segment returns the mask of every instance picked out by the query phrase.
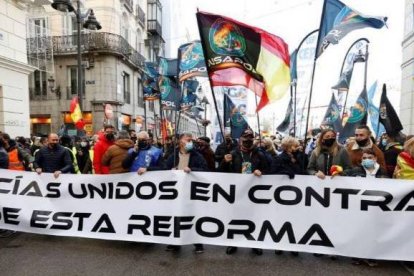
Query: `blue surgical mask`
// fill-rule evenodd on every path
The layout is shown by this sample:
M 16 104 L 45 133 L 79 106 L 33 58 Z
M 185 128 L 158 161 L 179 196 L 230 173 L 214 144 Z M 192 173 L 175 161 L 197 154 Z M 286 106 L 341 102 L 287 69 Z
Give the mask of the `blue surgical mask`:
M 381 144 L 382 142 L 382 146 L 385 146 L 383 147 L 387 146 L 388 143 L 386 139 L 382 140 Z
M 188 152 L 192 151 L 194 146 L 192 141 L 187 143 L 186 143 L 184 147 L 186 151 L 187 152 Z
M 374 168 L 376 162 L 374 160 L 370 159 L 363 159 L 361 163 L 364 168 L 369 169 Z

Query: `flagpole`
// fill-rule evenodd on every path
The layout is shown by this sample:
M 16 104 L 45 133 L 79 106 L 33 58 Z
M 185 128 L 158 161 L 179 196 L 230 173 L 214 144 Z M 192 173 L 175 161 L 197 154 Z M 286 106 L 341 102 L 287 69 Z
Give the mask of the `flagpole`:
M 147 131 L 147 117 L 146 102 L 148 101 L 144 100 L 144 115 L 145 121 L 144 119 L 145 123 L 144 126 L 144 130 Z
M 296 119 L 297 105 L 296 107 L 297 99 L 297 87 L 296 80 L 294 80 L 292 85 L 291 86 L 291 90 L 292 88 L 294 95 L 293 93 L 294 97 L 294 117 L 293 115 L 294 122 L 294 126 L 293 135 L 296 139 Z
M 256 112 L 257 118 L 258 130 L 259 138 L 259 142 L 261 145 L 261 142 L 262 138 L 261 140 L 260 124 L 259 112 L 257 110 L 258 103 L 257 96 L 258 95 L 254 94 L 256 105 Z

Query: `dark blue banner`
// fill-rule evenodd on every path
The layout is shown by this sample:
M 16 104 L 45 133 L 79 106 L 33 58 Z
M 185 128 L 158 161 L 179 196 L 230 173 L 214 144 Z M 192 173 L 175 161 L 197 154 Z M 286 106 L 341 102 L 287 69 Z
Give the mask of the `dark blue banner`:
M 179 71 L 178 73 L 179 77 L 179 81 L 181 82 L 191 77 L 199 76 L 204 77 L 208 77 L 206 65 L 202 47 L 200 41 L 193 41 L 195 42 L 188 43 L 180 46 L 178 50 L 178 67 Z

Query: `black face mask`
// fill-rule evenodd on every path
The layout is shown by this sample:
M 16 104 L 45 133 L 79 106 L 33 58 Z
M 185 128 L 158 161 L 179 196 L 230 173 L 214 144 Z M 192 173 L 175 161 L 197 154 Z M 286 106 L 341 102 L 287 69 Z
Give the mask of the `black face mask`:
M 336 140 L 335 138 L 331 138 L 329 139 L 324 139 L 322 142 L 323 145 L 327 147 L 331 147 L 335 142 Z
M 242 141 L 242 146 L 249 149 L 253 146 L 253 140 L 247 139 L 249 140 L 246 140 Z
M 108 141 L 112 141 L 115 140 L 115 135 L 112 133 L 107 133 L 109 134 L 105 134 L 105 136 Z
M 357 146 L 363 147 L 367 145 L 368 145 L 368 143 L 369 139 L 367 138 L 368 139 L 360 140 L 361 141 L 356 140 L 356 143 L 359 145 Z
M 54 149 L 57 148 L 58 144 L 56 143 L 49 143 L 50 148 Z
M 148 143 L 148 142 L 144 140 L 142 141 L 138 141 L 138 148 L 142 150 L 147 149 L 149 144 Z
M 131 137 L 131 139 L 133 142 L 135 144 L 137 140 L 137 137 Z

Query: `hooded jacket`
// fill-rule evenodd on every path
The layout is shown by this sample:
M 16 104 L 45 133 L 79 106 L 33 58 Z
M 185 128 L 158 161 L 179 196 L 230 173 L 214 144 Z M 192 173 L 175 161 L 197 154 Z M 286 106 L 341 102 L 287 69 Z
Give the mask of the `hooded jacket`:
M 107 166 L 109 166 L 109 173 L 111 174 L 128 172 L 130 170 L 122 168 L 122 163 L 127 156 L 128 154 L 128 150 L 134 146 L 134 144 L 132 140 L 128 139 L 118 139 L 114 144 L 109 147 L 105 153 L 102 158 L 102 165 Z

